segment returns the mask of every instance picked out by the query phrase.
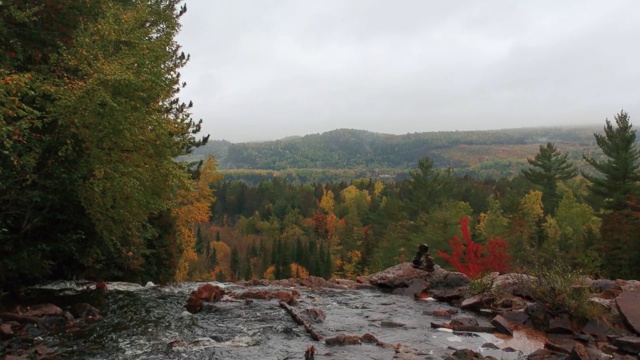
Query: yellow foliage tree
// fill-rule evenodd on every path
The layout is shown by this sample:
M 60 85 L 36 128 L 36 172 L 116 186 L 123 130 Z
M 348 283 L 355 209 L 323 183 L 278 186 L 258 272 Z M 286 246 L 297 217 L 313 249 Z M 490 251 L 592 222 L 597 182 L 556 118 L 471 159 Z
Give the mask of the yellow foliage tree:
M 216 172 L 217 162 L 213 156 L 208 156 L 199 170 L 199 175 L 198 179 L 193 181 L 191 188 L 187 189 L 181 189 L 178 194 L 178 205 L 173 209 L 172 214 L 176 220 L 176 226 L 178 242 L 180 249 L 179 253 L 180 255 L 176 277 L 176 281 L 183 281 L 187 279 L 190 261 L 194 261 L 198 258 L 195 250 L 196 236 L 196 225 L 202 223 L 208 222 L 211 215 L 211 204 L 215 201 L 215 197 L 210 185 L 221 179 L 221 176 Z
M 293 278 L 305 279 L 309 277 L 309 273 L 307 269 L 302 266 L 301 266 L 296 263 L 291 263 L 290 266 L 292 277 Z

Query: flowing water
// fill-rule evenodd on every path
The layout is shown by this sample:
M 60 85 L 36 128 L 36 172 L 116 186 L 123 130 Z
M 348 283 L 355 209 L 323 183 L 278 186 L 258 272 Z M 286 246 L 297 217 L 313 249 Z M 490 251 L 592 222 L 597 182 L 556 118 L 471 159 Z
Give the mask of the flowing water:
M 167 286 L 142 286 L 125 283 L 108 283 L 109 292 L 82 291 L 84 286 L 73 282 L 58 282 L 49 285 L 31 289 L 22 298 L 15 300 L 24 303 L 53 303 L 63 308 L 79 302 L 90 303 L 101 311 L 103 319 L 79 331 L 40 335 L 47 347 L 70 359 L 304 359 L 304 352 L 311 344 L 318 350 L 314 359 L 392 359 L 396 351 L 371 344 L 335 346 L 326 346 L 323 341 L 313 341 L 302 326 L 297 325 L 275 300 L 240 301 L 226 297 L 207 311 L 194 315 L 185 311 L 184 306 L 190 293 L 204 283 L 183 283 Z M 341 334 L 361 336 L 366 333 L 373 334 L 378 340 L 392 344 L 404 344 L 422 359 L 442 358 L 456 349 L 466 348 L 478 351 L 484 343 L 492 343 L 501 348 L 505 341 L 488 334 L 465 333 L 461 334 L 432 329 L 430 323 L 448 321 L 424 315 L 424 311 L 447 308 L 448 304 L 431 301 L 418 301 L 406 296 L 394 295 L 375 289 L 314 289 L 299 287 L 299 303 L 293 307 L 298 314 L 309 308 L 318 308 L 326 313 L 326 321 L 311 323 L 312 327 L 327 338 Z M 292 290 L 271 286 L 247 288 L 231 284 L 214 283 L 228 291 L 239 292 L 246 290 Z M 497 358 L 512 359 L 523 356 L 521 352 L 511 353 L 487 349 Z M 475 316 L 483 326 L 489 324 L 487 319 L 463 312 L 453 316 Z

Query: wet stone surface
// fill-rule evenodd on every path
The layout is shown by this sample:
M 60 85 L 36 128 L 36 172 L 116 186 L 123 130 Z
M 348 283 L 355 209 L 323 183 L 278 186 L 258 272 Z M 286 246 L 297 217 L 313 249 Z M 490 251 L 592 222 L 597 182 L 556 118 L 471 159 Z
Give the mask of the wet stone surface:
M 443 308 L 443 303 L 415 300 L 411 297 L 395 295 L 378 290 L 362 289 L 354 290 L 298 287 L 297 303 L 291 306 L 297 313 L 309 318 L 310 325 L 327 340 L 342 335 L 359 337 L 360 345 L 329 346 L 323 341 L 313 341 L 302 325 L 297 325 L 279 304 L 279 299 L 253 299 L 249 302 L 226 295 L 197 314 L 188 313 L 184 307 L 185 301 L 202 283 L 183 283 L 173 286 L 145 288 L 134 284 L 108 284 L 110 291 L 105 294 L 90 293 L 81 295 L 80 289 L 53 290 L 41 289 L 35 299 L 21 299 L 25 303 L 50 303 L 64 310 L 80 302 L 91 304 L 100 312 L 103 319 L 77 331 L 41 333 L 39 343 L 30 346 L 45 346 L 52 353 L 60 354 L 61 358 L 99 359 L 302 359 L 306 350 L 313 344 L 316 358 L 349 359 L 390 359 L 403 357 L 444 358 L 457 349 L 471 349 L 478 352 L 485 342 L 501 346 L 503 341 L 490 334 L 467 336 L 431 328 L 429 324 L 437 318 L 426 314 Z M 250 287 L 214 283 L 224 289 L 225 294 L 241 293 L 249 290 L 275 293 L 279 291 L 291 292 L 295 289 L 271 286 L 256 286 Z M 454 319 L 459 316 L 476 317 L 472 312 L 462 311 L 451 315 Z M 0 349 L 0 358 L 4 357 L 6 349 Z M 310 321 L 315 313 L 317 321 Z M 478 319 L 485 324 L 487 319 Z

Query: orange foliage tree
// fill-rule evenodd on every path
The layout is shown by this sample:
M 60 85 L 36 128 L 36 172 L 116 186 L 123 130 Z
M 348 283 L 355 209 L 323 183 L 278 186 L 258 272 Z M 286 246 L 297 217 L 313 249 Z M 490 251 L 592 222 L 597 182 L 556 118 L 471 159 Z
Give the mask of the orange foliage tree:
M 209 156 L 204 162 L 202 166 L 199 170 L 199 178 L 193 182 L 192 187 L 188 189 L 181 189 L 178 194 L 178 206 L 173 209 L 172 213 L 176 220 L 177 236 L 179 240 L 180 250 L 178 253 L 180 256 L 176 276 L 176 281 L 186 281 L 189 268 L 189 262 L 197 260 L 197 254 L 195 250 L 196 236 L 196 225 L 203 223 L 208 222 L 211 215 L 211 204 L 216 200 L 210 185 L 218 180 L 222 177 L 216 173 L 217 162 L 213 156 Z

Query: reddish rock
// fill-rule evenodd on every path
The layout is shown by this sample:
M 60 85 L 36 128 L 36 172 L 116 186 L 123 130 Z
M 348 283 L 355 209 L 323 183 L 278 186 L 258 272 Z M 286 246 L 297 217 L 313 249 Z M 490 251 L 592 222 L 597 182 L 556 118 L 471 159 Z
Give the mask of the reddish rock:
M 197 289 L 192 295 L 195 295 L 199 299 L 203 301 L 214 302 L 219 301 L 223 297 L 225 293 L 223 289 L 217 286 L 210 284 L 204 284 Z
M 573 349 L 575 345 L 576 341 L 572 336 L 565 334 L 548 334 L 548 340 L 544 346 L 545 348 L 553 351 L 565 353 L 570 354 Z
M 418 294 L 422 293 L 423 291 L 429 287 L 429 283 L 423 279 L 414 279 L 410 281 L 409 287 L 403 288 L 398 288 L 393 291 L 394 294 L 414 297 Z
M 586 349 L 584 345 L 580 343 L 575 343 L 575 344 L 570 354 L 569 359 L 572 360 L 591 360 L 590 356 Z
M 373 335 L 369 333 L 365 333 L 361 338 L 361 341 L 364 343 L 368 343 L 377 344 L 381 342 Z
M 193 295 L 188 298 L 187 303 L 185 306 L 186 310 L 191 313 L 194 314 L 201 312 L 203 308 L 203 303 L 197 296 Z
M 322 322 L 326 319 L 326 315 L 324 311 L 322 309 L 316 308 L 308 308 L 303 311 L 314 321 L 317 322 Z
M 453 328 L 460 326 L 477 326 L 479 325 L 478 321 L 474 318 L 470 317 L 459 317 L 457 318 L 452 320 L 450 323 Z
M 6 323 L 2 323 L 1 325 L 0 323 L 0 337 L 6 339 L 13 337 L 15 335 L 13 330 L 10 324 Z
M 481 355 L 481 354 L 469 349 L 460 349 L 455 351 L 450 355 L 445 358 L 445 360 L 481 360 L 485 359 L 485 357 Z
M 361 342 L 360 337 L 351 335 L 350 336 L 343 334 L 338 334 L 337 336 L 330 338 L 329 338 L 325 340 L 325 344 L 329 346 L 340 345 L 355 345 L 363 343 Z
M 408 287 L 412 280 L 421 278 L 422 279 L 429 279 L 431 273 L 427 272 L 423 270 L 414 268 L 409 262 L 399 264 L 377 273 L 369 275 L 368 278 L 369 283 L 378 286 L 384 286 L 392 288 L 403 287 Z
M 22 315 L 26 316 L 47 316 L 58 315 L 62 314 L 62 309 L 55 305 L 51 304 L 38 304 L 40 305 L 35 305 L 29 308 L 29 310 Z
M 424 311 L 423 313 L 426 315 L 430 315 L 435 317 L 450 318 L 452 314 L 449 310 L 439 309 L 432 311 Z
M 615 301 L 619 311 L 621 315 L 629 327 L 638 334 L 640 334 L 640 306 L 637 305 L 640 304 L 640 290 L 636 290 L 634 291 L 624 292 L 617 297 Z
M 562 334 L 572 334 L 574 333 L 571 322 L 567 316 L 560 316 L 558 317 L 550 318 L 547 333 Z
M 460 307 L 464 309 L 477 309 L 488 306 L 490 304 L 495 301 L 495 297 L 490 295 L 482 294 L 478 294 L 466 299 L 461 303 Z
M 599 296 L 600 298 L 610 300 L 610 299 L 614 299 L 622 293 L 622 290 L 614 289 L 607 289 L 600 293 Z
M 500 315 L 498 315 L 491 320 L 491 324 L 500 332 L 504 334 L 511 335 L 513 335 L 513 331 L 510 324 L 509 323 L 505 318 Z

